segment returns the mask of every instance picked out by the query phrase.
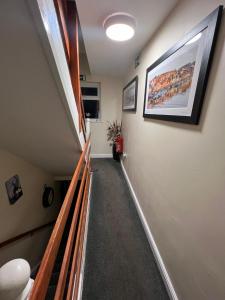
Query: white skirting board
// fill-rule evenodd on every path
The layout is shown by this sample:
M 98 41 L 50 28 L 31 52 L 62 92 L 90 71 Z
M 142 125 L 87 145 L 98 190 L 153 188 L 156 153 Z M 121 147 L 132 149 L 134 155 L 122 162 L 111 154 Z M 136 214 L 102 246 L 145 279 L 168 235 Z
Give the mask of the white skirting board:
M 121 160 L 121 164 L 124 175 L 129 187 L 135 205 L 139 216 L 141 221 L 146 235 L 149 243 L 152 250 L 162 277 L 171 300 L 178 300 L 176 293 L 171 280 L 164 264 L 163 260 L 161 256 L 150 229 L 142 210 L 137 197 L 133 188 L 122 161 Z
M 112 154 L 91 154 L 91 158 L 112 158 L 113 157 Z
M 84 237 L 84 241 L 82 255 L 82 261 L 80 277 L 79 287 L 78 294 L 78 300 L 82 300 L 83 285 L 84 275 L 85 262 L 86 254 L 87 239 L 88 229 L 89 221 L 90 203 L 91 192 L 92 184 L 92 174 L 91 172 L 90 182 L 88 198 L 87 211 L 86 219 L 86 223 Z

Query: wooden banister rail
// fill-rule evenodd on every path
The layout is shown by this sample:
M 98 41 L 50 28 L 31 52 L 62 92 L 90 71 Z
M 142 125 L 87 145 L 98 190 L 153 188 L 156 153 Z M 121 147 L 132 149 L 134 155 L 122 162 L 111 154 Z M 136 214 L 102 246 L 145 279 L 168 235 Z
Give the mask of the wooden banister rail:
M 61 35 L 63 42 L 64 48 L 68 63 L 70 60 L 70 43 L 67 29 L 66 12 L 67 11 L 66 2 L 61 0 L 54 0 L 54 4 L 56 9 L 57 16 L 59 24 Z
M 78 34 L 79 28 L 79 24 L 76 6 L 75 0 L 74 2 L 71 1 L 67 3 L 68 7 L 68 22 L 69 26 L 68 26 L 70 41 L 70 49 L 71 57 L 69 66 L 70 68 L 71 80 L 74 93 L 78 109 L 79 117 L 79 127 L 81 131 L 82 125 L 82 121 L 83 117 L 82 110 L 82 100 L 81 96 L 80 77 L 80 71 L 79 50 L 79 38 Z
M 63 298 L 66 281 L 68 270 L 71 255 L 74 239 L 75 232 L 77 225 L 78 217 L 82 200 L 83 189 L 84 187 L 88 169 L 89 169 L 89 163 L 85 165 L 85 167 L 82 178 L 81 185 L 79 191 L 75 208 L 71 225 L 67 243 L 61 268 L 57 287 L 55 296 L 54 300 Z M 89 158 L 89 154 L 88 152 L 88 156 Z
M 45 224 L 34 228 L 30 230 L 18 235 L 14 237 L 4 241 L 0 243 L 0 249 L 10 244 L 27 237 L 27 236 L 31 236 L 39 231 L 40 231 L 46 228 L 54 225 L 56 221 L 56 220 L 49 222 Z
M 82 217 L 80 220 L 80 226 L 81 226 L 79 239 L 78 244 L 78 248 L 77 257 L 75 257 L 76 263 L 76 275 L 74 285 L 74 292 L 73 297 L 72 295 L 70 299 L 68 296 L 67 300 L 76 299 L 78 298 L 79 285 L 80 281 L 80 276 L 82 259 L 83 247 L 84 238 L 86 221 L 87 207 L 88 197 L 88 193 L 90 181 L 90 175 L 87 180 L 87 188 L 85 192 L 84 201 L 84 210 L 82 216 Z
M 85 203 L 87 200 L 88 193 L 89 187 L 89 182 L 90 178 L 89 173 L 86 181 L 85 188 L 83 196 L 83 201 L 82 205 L 81 214 L 80 220 L 77 233 L 77 240 L 76 238 L 74 253 L 72 261 L 71 270 L 69 281 L 67 296 L 66 300 L 76 299 L 77 298 L 73 298 L 73 291 L 75 276 L 77 273 L 77 267 L 78 253 L 80 242 L 81 233 L 82 227 L 82 221 L 84 217 Z
M 66 195 L 62 206 L 54 227 L 48 244 L 44 255 L 37 275 L 33 286 L 29 300 L 44 300 L 46 295 L 52 272 L 60 244 L 64 230 L 67 219 L 71 206 L 77 184 L 81 171 L 83 169 L 83 165 L 84 161 L 86 166 L 85 165 L 84 171 L 86 178 L 90 172 L 89 167 L 90 143 L 90 136 L 86 143 L 83 151 L 81 155 L 76 168 Z M 71 249 L 70 250 L 71 245 L 69 240 L 66 254 L 65 252 L 66 257 L 64 261 L 62 273 L 66 275 L 68 268 L 68 260 L 67 256 L 70 255 Z M 72 232 L 70 235 L 70 240 L 72 240 Z M 77 223 L 73 219 L 72 224 Z M 63 284 L 65 279 L 63 278 Z M 62 299 L 61 297 L 57 299 Z
M 78 111 L 79 119 L 79 130 L 83 130 L 85 136 L 85 117 L 83 107 L 83 101 L 81 96 L 80 77 L 80 72 L 79 49 L 79 22 L 76 5 L 75 1 L 54 0 L 55 7 L 60 30 L 63 43 L 70 73 L 70 77 L 74 95 Z

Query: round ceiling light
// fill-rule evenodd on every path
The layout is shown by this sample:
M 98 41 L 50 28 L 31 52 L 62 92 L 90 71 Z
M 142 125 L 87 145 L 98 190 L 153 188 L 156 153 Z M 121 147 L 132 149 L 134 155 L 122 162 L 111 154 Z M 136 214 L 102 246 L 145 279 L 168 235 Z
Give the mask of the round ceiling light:
M 111 39 L 115 41 L 125 41 L 130 39 L 134 36 L 135 32 L 136 22 L 134 17 L 126 13 L 114 13 L 106 18 L 103 23 L 103 26 L 106 32 L 106 35 Z

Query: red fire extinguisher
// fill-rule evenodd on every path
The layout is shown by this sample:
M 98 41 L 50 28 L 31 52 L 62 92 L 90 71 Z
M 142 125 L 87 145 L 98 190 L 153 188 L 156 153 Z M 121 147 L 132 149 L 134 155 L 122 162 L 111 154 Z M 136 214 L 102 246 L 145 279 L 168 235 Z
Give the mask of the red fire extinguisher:
M 118 154 L 122 154 L 123 152 L 123 137 L 122 136 L 118 136 L 116 139 L 115 144 L 116 142 L 116 151 Z

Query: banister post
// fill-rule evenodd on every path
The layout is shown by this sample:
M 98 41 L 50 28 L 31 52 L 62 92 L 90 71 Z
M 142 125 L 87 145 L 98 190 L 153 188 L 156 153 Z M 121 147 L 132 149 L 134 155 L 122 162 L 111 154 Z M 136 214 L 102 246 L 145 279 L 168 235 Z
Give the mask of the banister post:
M 24 300 L 28 299 L 28 296 L 33 284 L 33 279 L 30 278 L 30 274 L 31 272 L 29 263 L 26 260 L 22 259 L 15 259 L 10 261 L 3 265 L 0 269 L 0 299 L 3 300 Z

